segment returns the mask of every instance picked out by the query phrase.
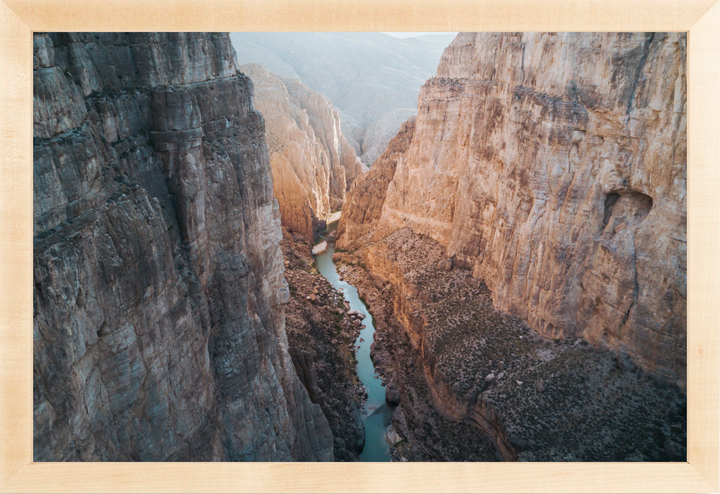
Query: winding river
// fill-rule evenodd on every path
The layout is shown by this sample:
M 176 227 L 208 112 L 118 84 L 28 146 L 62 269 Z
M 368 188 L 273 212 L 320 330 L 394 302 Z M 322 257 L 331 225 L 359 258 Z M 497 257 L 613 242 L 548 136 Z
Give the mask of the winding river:
M 340 279 L 332 259 L 334 251 L 334 243 L 326 235 L 336 229 L 339 215 L 332 216 L 333 222 L 329 226 L 323 238 L 328 241 L 328 249 L 314 257 L 320 274 L 328 280 L 334 287 L 342 292 L 352 311 L 357 311 L 365 315 L 364 327 L 355 343 L 358 348 L 356 353 L 357 365 L 357 373 L 368 394 L 366 405 L 363 411 L 363 422 L 365 430 L 365 445 L 360 457 L 361 461 L 376 462 L 386 462 L 391 460 L 388 452 L 389 446 L 386 440 L 386 430 L 391 422 L 392 408 L 385 402 L 385 389 L 377 375 L 372 361 L 370 357 L 370 347 L 373 343 L 375 330 L 372 316 L 359 296 L 356 288 Z

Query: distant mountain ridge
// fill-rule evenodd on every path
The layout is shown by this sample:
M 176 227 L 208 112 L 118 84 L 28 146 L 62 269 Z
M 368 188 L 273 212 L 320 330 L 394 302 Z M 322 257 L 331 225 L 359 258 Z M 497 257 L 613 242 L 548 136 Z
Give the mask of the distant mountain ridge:
M 240 64 L 257 63 L 281 77 L 299 79 L 303 84 L 327 97 L 339 112 L 343 133 L 363 162 L 369 165 L 379 156 L 407 118 L 416 114 L 419 89 L 435 72 L 444 49 L 454 38 L 454 34 L 435 34 L 401 39 L 382 33 L 232 33 L 231 38 Z

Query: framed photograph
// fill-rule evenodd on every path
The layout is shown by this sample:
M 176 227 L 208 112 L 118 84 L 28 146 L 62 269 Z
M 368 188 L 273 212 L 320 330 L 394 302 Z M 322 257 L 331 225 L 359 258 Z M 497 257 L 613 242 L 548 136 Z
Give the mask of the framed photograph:
M 418 1 L 242 0 L 122 2 L 2 0 L 0 70 L 0 243 L 0 491 L 17 492 L 718 492 L 719 488 L 720 261 L 720 4 L 716 1 Z

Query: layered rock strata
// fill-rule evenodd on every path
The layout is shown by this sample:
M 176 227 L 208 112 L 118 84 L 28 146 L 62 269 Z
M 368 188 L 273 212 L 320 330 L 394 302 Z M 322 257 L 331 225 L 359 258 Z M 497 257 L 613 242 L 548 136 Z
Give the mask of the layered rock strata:
M 461 33 L 445 51 L 436 76 L 421 89 L 414 134 L 406 151 L 392 158 L 396 168 L 385 191 L 368 198 L 367 187 L 383 187 L 387 179 L 371 175 L 357 183 L 344 208 L 339 245 L 355 248 L 406 226 L 441 243 L 451 264 L 471 270 L 473 276 L 486 281 L 496 308 L 518 316 L 542 336 L 571 340 L 579 338 L 629 354 L 638 365 L 686 386 L 686 36 L 682 33 Z
M 35 34 L 34 40 L 34 461 L 333 460 L 333 435 L 320 406 L 311 402 L 288 353 L 284 309 L 290 294 L 283 276 L 279 206 L 275 200 L 262 116 L 253 109 L 251 80 L 237 70 L 233 48 L 226 34 Z
M 496 457 L 506 461 L 686 461 L 686 399 L 681 389 L 634 365 L 628 355 L 597 348 L 582 340 L 552 340 L 541 337 L 518 318 L 494 308 L 488 287 L 468 270 L 455 268 L 445 255 L 443 245 L 406 227 L 389 235 L 368 248 L 333 255 L 341 275 L 354 284 L 372 309 L 377 332 L 371 354 L 377 371 L 400 391 L 400 405 L 393 414 L 393 427 L 403 439 L 392 449 L 395 460 L 490 461 Z
M 279 202 L 283 226 L 290 231 L 302 233 L 307 239 L 312 240 L 317 232 L 324 228 L 325 222 L 331 213 L 342 206 L 346 191 L 355 179 L 368 170 L 357 157 L 353 148 L 348 144 L 340 128 L 340 118 L 326 97 L 309 89 L 297 80 L 280 78 L 255 63 L 240 67 L 254 82 L 256 109 L 262 113 L 266 123 L 266 135 L 272 168 L 274 193 Z

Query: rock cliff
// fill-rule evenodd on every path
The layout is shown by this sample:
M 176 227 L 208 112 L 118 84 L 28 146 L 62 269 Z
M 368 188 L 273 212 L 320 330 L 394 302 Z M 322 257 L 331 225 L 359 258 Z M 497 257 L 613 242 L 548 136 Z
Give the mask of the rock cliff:
M 339 210 L 345 198 L 346 190 L 355 179 L 367 170 L 357 157 L 340 130 L 340 118 L 326 97 L 309 89 L 297 80 L 280 78 L 270 73 L 257 63 L 241 66 L 242 71 L 253 80 L 255 91 L 255 108 L 262 113 L 266 123 L 266 133 L 272 169 L 274 194 L 279 202 L 282 225 L 290 231 L 299 232 L 311 241 L 333 210 Z
M 343 212 L 338 225 L 336 246 L 341 249 L 345 249 L 356 243 L 359 238 L 371 232 L 376 239 L 381 236 L 383 230 L 379 228 L 382 212 L 389 186 L 394 177 L 398 162 L 404 161 L 406 153 L 411 143 L 415 127 L 415 116 L 411 118 L 403 124 L 398 134 L 390 141 L 386 150 L 375 162 L 367 174 L 355 181 L 348 194 L 349 203 Z
M 333 460 L 333 436 L 319 405 L 313 404 L 295 371 L 288 351 L 284 310 L 290 294 L 283 274 L 279 207 L 275 200 L 262 116 L 253 109 L 251 79 L 237 71 L 234 51 L 227 34 L 57 34 L 34 35 L 34 457 L 35 461 L 304 460 Z
M 338 243 L 348 249 L 367 245 L 390 232 L 405 227 L 438 241 L 445 249 L 450 265 L 468 269 L 488 284 L 496 308 L 517 315 L 541 335 L 559 339 L 582 339 L 629 354 L 640 366 L 684 385 L 686 362 L 686 35 L 681 33 L 523 33 L 519 34 L 461 33 L 444 52 L 437 74 L 421 90 L 414 133 L 407 150 L 391 160 L 397 165 L 384 193 L 374 195 L 373 205 L 364 192 L 378 176 L 370 174 L 355 185 L 345 204 Z

